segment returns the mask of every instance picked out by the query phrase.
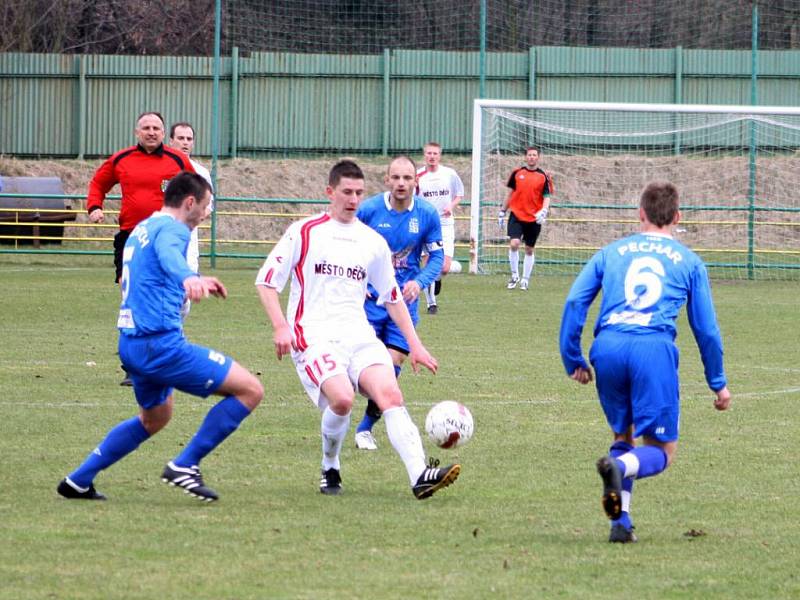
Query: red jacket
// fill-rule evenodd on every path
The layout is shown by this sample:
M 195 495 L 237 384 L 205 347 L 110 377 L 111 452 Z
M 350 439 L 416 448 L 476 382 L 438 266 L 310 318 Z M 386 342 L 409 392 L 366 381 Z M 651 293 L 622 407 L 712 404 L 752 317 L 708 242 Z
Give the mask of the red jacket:
M 139 144 L 121 150 L 111 156 L 98 168 L 89 184 L 87 203 L 87 211 L 91 212 L 96 208 L 102 209 L 104 200 L 109 190 L 116 184 L 120 185 L 122 197 L 121 207 L 118 221 L 121 230 L 130 231 L 141 221 L 162 208 L 164 192 L 170 179 L 182 171 L 195 172 L 187 155 L 179 151 L 162 145 L 149 155 Z

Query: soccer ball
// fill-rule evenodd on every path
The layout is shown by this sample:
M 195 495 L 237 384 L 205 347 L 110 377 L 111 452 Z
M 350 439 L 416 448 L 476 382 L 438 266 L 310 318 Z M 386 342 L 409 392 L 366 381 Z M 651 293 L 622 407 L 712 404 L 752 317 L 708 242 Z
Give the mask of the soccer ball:
M 473 419 L 471 413 L 463 404 L 455 401 L 442 401 L 433 406 L 428 413 L 425 422 L 425 429 L 431 441 L 441 448 L 447 449 L 462 445 L 472 437 L 474 428 Z

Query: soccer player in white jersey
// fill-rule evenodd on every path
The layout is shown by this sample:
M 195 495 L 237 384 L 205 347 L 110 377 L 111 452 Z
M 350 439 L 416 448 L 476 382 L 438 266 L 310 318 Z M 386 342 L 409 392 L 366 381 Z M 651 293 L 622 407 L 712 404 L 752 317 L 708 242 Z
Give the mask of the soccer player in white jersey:
M 218 499 L 216 492 L 205 485 L 199 469 L 200 461 L 230 435 L 260 402 L 263 396 L 263 387 L 257 378 L 229 356 L 215 350 L 190 343 L 184 336 L 180 309 L 186 297 L 198 301 L 211 295 L 226 297 L 227 293 L 222 283 L 214 277 L 201 277 L 189 267 L 185 257 L 191 230 L 205 218 L 211 193 L 210 185 L 195 173 L 183 172 L 172 178 L 166 188 L 162 209 L 136 225 L 126 242 L 122 254 L 121 285 L 122 297 L 117 324 L 119 331 L 119 353 L 125 369 L 131 377 L 139 414 L 116 425 L 78 468 L 59 483 L 58 494 L 69 499 L 106 500 L 105 496 L 96 490 L 93 482 L 98 473 L 116 463 L 166 426 L 172 417 L 174 389 L 205 398 L 212 394 L 223 396 L 209 411 L 196 434 L 176 457 L 167 463 L 162 474 L 163 482 L 183 489 L 189 495 L 208 502 Z
M 356 210 L 364 195 L 364 174 L 354 162 L 343 159 L 331 169 L 326 190 L 330 203 L 329 211 L 293 223 L 266 259 L 256 278 L 258 294 L 273 328 L 273 341 L 278 359 L 290 353 L 301 381 L 308 395 L 321 412 L 322 462 L 320 492 L 333 496 L 341 492 L 340 451 L 348 431 L 355 389 L 374 400 L 382 412 L 390 442 L 404 463 L 415 498 L 424 499 L 456 480 L 461 470 L 458 464 L 438 468 L 438 461 L 426 466 L 425 455 L 419 432 L 408 414 L 393 370 L 392 359 L 367 319 L 363 305 L 369 283 L 378 295 L 378 303 L 383 304 L 408 341 L 410 363 L 416 372 L 421 364 L 435 374 L 438 365 L 418 337 L 394 275 L 389 247 L 381 236 L 356 218 Z M 291 286 L 285 317 L 281 308 L 279 294 L 291 276 Z
M 609 542 L 636 542 L 630 515 L 633 481 L 661 473 L 672 463 L 677 447 L 680 408 L 678 368 L 679 358 L 675 322 L 681 307 L 686 303 L 688 320 L 699 348 L 708 386 L 715 394 L 714 405 L 717 410 L 727 410 L 731 398 L 723 365 L 723 348 L 712 299 L 706 267 L 698 256 L 670 235 L 680 218 L 677 188 L 668 182 L 652 182 L 646 186 L 641 196 L 639 210 L 641 232 L 609 244 L 594 255 L 579 274 L 568 295 L 562 318 L 560 334 L 560 352 L 567 374 L 582 384 L 588 384 L 594 377 L 581 352 L 581 336 L 590 304 L 602 289 L 602 300 L 589 357 L 595 370 L 598 395 L 614 439 L 608 454 L 597 461 L 597 469 L 603 481 L 602 505 L 611 522 Z M 642 437 L 643 445 L 634 446 L 637 437 Z
M 191 158 L 195 142 L 195 132 L 193 126 L 187 122 L 177 122 L 170 127 L 169 142 L 170 147 L 181 151 L 190 157 L 190 161 L 196 173 L 203 177 L 212 187 L 213 192 L 213 184 L 208 169 L 195 160 Z M 187 252 L 187 260 L 191 268 L 199 273 L 199 258 L 200 254 L 199 245 L 199 230 L 196 228 L 192 230 L 190 242 Z M 214 209 L 214 200 L 213 193 L 208 207 L 209 215 Z M 185 315 L 189 312 L 190 302 L 185 305 Z
M 440 216 L 445 259 L 441 274 L 434 283 L 425 288 L 424 292 L 426 297 L 428 314 L 435 314 L 439 311 L 436 298 L 441 289 L 441 278 L 450 271 L 454 255 L 455 235 L 455 212 L 464 195 L 464 186 L 459 176 L 454 169 L 440 164 L 441 158 L 441 146 L 438 142 L 430 141 L 423 148 L 425 165 L 418 170 L 417 194 L 435 206 Z

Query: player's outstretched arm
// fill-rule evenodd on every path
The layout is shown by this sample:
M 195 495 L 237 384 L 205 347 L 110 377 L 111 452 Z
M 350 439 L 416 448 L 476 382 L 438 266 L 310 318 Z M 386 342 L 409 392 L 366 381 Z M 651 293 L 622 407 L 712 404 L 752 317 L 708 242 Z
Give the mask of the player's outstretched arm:
M 714 402 L 714 406 L 717 410 L 722 411 L 727 410 L 730 404 L 731 395 L 726 385 L 725 387 L 715 392 L 716 393 L 716 397 Z
M 257 290 L 262 304 L 273 328 L 273 340 L 275 347 L 276 355 L 279 360 L 293 349 L 297 350 L 296 343 L 291 334 L 290 327 L 284 316 L 280 305 L 280 301 L 278 291 L 274 288 L 263 285 L 257 285 Z
M 401 331 L 408 342 L 410 350 L 409 353 L 409 360 L 415 373 L 419 373 L 419 365 L 422 365 L 435 374 L 438 368 L 438 363 L 435 358 L 431 355 L 422 343 L 416 332 L 405 302 L 387 302 L 385 306 L 389 315 Z
M 210 295 L 227 298 L 227 291 L 223 284 L 216 277 L 198 276 L 190 276 L 183 280 L 183 286 L 186 293 L 186 297 L 191 301 L 196 302 L 208 297 Z
M 434 374 L 438 371 L 438 362 L 428 351 L 421 342 L 414 344 L 410 344 L 409 360 L 415 373 L 419 373 L 419 364 L 425 367 Z
M 95 223 L 100 223 L 104 222 L 103 206 L 106 195 L 118 181 L 114 167 L 113 157 L 110 157 L 98 168 L 89 184 L 86 204 L 90 222 Z

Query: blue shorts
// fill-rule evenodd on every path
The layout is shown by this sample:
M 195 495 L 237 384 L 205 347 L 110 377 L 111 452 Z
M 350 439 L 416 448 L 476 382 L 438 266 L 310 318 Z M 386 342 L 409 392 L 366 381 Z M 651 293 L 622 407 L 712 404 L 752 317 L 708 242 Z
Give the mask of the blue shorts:
M 678 370 L 679 362 L 679 351 L 670 335 L 658 333 L 642 335 L 602 331 L 591 346 L 590 359 L 595 371 L 598 394 L 609 425 L 616 434 L 624 434 L 632 424 L 635 438 L 644 435 L 662 442 L 669 442 L 678 440 L 680 410 Z
M 376 302 L 370 298 L 365 303 L 365 312 L 370 323 L 373 327 L 378 338 L 383 342 L 386 347 L 395 349 L 408 355 L 410 350 L 409 346 L 403 334 L 391 318 L 386 310 L 385 306 L 378 306 Z M 407 305 L 412 321 L 415 327 L 419 320 L 418 311 L 418 301 L 417 300 Z
M 163 404 L 175 388 L 186 393 L 204 398 L 214 393 L 223 383 L 234 362 L 232 358 L 209 348 L 189 343 L 180 331 L 140 337 L 120 334 L 119 345 L 119 352 L 122 364 L 132 381 L 137 402 L 143 409 L 150 409 Z

